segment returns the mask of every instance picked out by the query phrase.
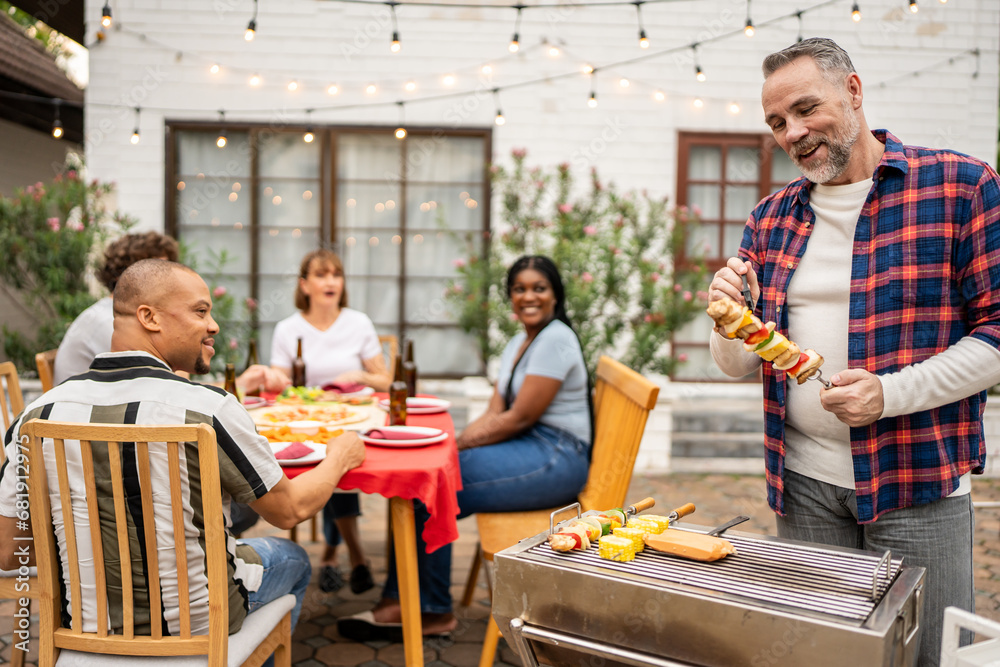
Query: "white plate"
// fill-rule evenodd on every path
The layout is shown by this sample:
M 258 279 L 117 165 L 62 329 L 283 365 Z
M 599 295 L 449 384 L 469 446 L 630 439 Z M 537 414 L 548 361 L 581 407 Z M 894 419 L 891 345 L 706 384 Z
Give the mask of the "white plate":
M 370 438 L 364 434 L 360 434 L 363 441 L 369 445 L 400 448 L 415 447 L 419 447 L 437 443 L 447 439 L 448 434 L 440 429 L 429 427 L 405 426 L 381 426 L 377 429 L 389 434 L 396 429 L 417 432 L 422 432 L 427 434 L 426 438 L 397 440 L 389 439 L 376 439 Z
M 371 395 L 375 393 L 374 388 L 370 387 L 365 387 L 360 390 L 355 392 L 345 393 L 338 393 L 337 396 L 342 399 L 359 398 L 366 397 Z
M 407 400 L 407 414 L 431 414 L 445 412 L 450 408 L 451 404 L 449 401 L 441 399 L 422 397 L 409 397 Z M 390 403 L 388 399 L 381 399 L 378 404 L 381 409 L 388 411 Z
M 282 466 L 292 467 L 321 462 L 326 456 L 326 444 L 309 441 L 302 441 L 303 444 L 313 449 L 313 453 L 296 459 L 278 459 L 279 464 Z M 295 443 L 287 442 L 271 442 L 272 451 L 276 454 Z

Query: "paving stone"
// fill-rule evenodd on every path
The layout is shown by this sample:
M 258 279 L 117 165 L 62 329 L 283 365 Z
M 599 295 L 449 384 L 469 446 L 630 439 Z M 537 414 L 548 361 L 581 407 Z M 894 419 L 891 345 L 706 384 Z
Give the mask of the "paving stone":
M 293 660 L 294 667 L 325 667 L 322 663 L 310 658 L 301 662 L 296 662 Z
M 455 667 L 474 667 L 479 664 L 479 660 L 481 652 L 481 644 L 457 644 L 441 652 L 441 660 L 446 663 Z
M 352 642 L 339 642 L 322 647 L 316 651 L 315 658 L 323 664 L 338 667 L 346 667 L 373 660 L 376 654 L 375 650 L 363 644 Z
M 315 649 L 299 640 L 292 640 L 291 661 L 294 663 L 312 658 L 314 657 Z
M 317 649 L 330 644 L 332 641 L 324 636 L 318 635 L 319 636 L 314 636 L 304 640 L 302 643 L 306 644 L 312 647 Z

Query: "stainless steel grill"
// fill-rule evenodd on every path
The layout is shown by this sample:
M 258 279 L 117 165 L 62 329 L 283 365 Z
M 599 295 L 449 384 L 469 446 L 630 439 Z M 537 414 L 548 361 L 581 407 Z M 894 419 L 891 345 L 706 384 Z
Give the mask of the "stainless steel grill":
M 607 664 L 648 665 L 749 665 L 844 666 L 914 664 L 919 643 L 919 608 L 924 569 L 905 567 L 900 559 L 862 551 L 830 548 L 767 537 L 727 533 L 739 553 L 708 563 L 685 560 L 647 549 L 632 562 L 621 563 L 599 559 L 596 548 L 560 554 L 549 549 L 545 532 L 497 554 L 493 612 L 501 629 L 526 664 L 592 664 L 582 656 L 600 657 Z

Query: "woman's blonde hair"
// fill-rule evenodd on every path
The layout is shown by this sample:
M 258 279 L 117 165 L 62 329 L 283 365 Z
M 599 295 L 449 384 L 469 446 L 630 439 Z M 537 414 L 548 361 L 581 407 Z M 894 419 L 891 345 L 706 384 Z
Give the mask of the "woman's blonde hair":
M 303 259 L 300 266 L 299 276 L 300 280 L 306 279 L 314 264 L 319 268 L 331 267 L 343 275 L 344 273 L 342 261 L 335 252 L 325 249 L 318 249 L 307 254 Z M 309 297 L 301 290 L 301 283 L 297 282 L 295 294 L 295 305 L 301 312 L 308 312 L 310 305 Z M 339 307 L 344 308 L 348 305 L 346 278 L 339 302 Z

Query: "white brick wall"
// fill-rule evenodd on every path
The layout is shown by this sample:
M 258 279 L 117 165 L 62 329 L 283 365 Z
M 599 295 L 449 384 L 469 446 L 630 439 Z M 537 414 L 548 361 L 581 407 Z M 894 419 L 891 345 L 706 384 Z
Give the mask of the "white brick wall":
M 114 11 L 119 29 L 91 50 L 87 119 L 87 156 L 92 176 L 117 181 L 121 209 L 138 217 L 143 228 L 163 229 L 163 118 L 214 120 L 222 107 L 230 120 L 305 122 L 304 108 L 315 107 L 314 123 L 397 124 L 398 110 L 392 102 L 455 90 L 480 92 L 447 101 L 406 104 L 408 125 L 491 127 L 495 110 L 489 89 L 574 71 L 585 61 L 600 66 L 740 29 L 745 18 L 745 0 L 713 0 L 643 5 L 643 19 L 653 46 L 640 51 L 633 7 L 524 11 L 521 28 L 522 53 L 509 57 L 506 46 L 513 30 L 514 10 L 397 8 L 403 51 L 390 54 L 386 8 L 310 0 L 261 3 L 257 39 L 248 44 L 241 37 L 252 10 L 249 0 L 221 0 L 211 3 L 188 0 L 119 0 Z M 673 196 L 676 179 L 676 134 L 678 130 L 762 132 L 759 64 L 763 56 L 794 41 L 799 23 L 792 17 L 764 27 L 763 22 L 796 9 L 785 0 L 755 0 L 752 8 L 758 32 L 752 40 L 739 35 L 701 46 L 698 58 L 710 80 L 695 83 L 690 50 L 597 72 L 598 109 L 590 110 L 585 103 L 592 83 L 582 75 L 500 92 L 507 124 L 494 131 L 494 156 L 503 162 L 512 148 L 527 147 L 530 163 L 548 165 L 569 161 L 582 179 L 592 165 L 620 186 Z M 865 110 L 872 127 L 887 127 L 907 143 L 953 148 L 996 163 L 1000 5 L 992 0 L 953 0 L 946 5 L 922 0 L 920 14 L 909 15 L 902 0 L 862 0 L 863 21 L 855 25 L 849 18 L 850 0 L 844 0 L 803 15 L 803 34 L 832 36 L 850 52 L 866 88 Z M 88 42 L 93 41 L 104 0 L 88 0 Z M 981 49 L 978 78 L 971 79 L 976 59 L 966 56 L 949 65 L 946 60 L 975 45 Z M 132 147 L 133 106 L 142 105 L 142 143 Z M 387 101 L 384 107 L 323 111 L 325 105 Z M 563 56 L 551 59 L 539 44 L 544 39 L 564 45 Z M 448 90 L 432 76 L 452 71 L 460 76 L 456 87 Z M 493 78 L 478 83 L 475 68 L 488 60 L 494 67 Z M 246 69 L 213 76 L 207 70 L 212 61 Z M 258 71 L 266 82 L 258 90 L 246 85 L 251 71 Z M 345 90 L 335 98 L 326 94 L 324 85 L 336 81 Z M 668 92 L 667 102 L 653 102 L 651 85 Z M 381 85 L 374 98 L 361 91 L 368 81 Z M 740 103 L 743 112 L 733 117 L 726 108 L 730 100 Z M 706 108 L 696 111 L 690 102 L 698 94 L 706 99 Z M 305 85 L 290 94 L 284 86 L 294 77 Z M 420 89 L 405 94 L 402 84 L 413 78 Z M 634 85 L 621 90 L 618 76 L 629 76 Z M 945 63 L 915 78 L 907 73 Z M 94 103 L 122 105 L 112 110 Z

